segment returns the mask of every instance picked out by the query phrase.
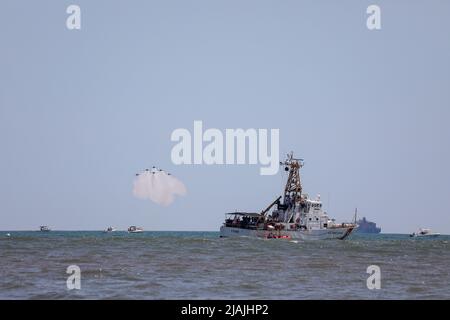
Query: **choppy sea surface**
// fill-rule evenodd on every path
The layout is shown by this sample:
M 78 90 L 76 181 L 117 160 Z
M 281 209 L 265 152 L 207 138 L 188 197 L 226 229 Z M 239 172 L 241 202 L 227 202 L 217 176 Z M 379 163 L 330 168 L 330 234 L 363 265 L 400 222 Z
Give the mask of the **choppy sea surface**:
M 406 235 L 354 235 L 346 241 L 327 241 L 299 242 L 282 239 L 219 238 L 218 232 L 146 232 L 138 234 L 123 232 L 104 233 L 100 232 L 17 232 L 0 231 L 0 299 L 278 299 L 450 299 L 450 236 L 443 236 L 433 239 L 413 239 Z M 369 290 L 367 286 L 367 268 L 371 265 L 379 266 L 381 273 L 381 289 Z M 70 265 L 77 265 L 81 269 L 80 290 L 68 290 L 66 283 L 69 276 L 66 272 Z

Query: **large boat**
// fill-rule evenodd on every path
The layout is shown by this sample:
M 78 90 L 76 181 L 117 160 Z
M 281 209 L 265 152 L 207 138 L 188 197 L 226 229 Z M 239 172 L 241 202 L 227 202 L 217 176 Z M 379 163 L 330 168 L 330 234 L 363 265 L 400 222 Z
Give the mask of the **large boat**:
M 284 193 L 284 197 L 280 196 L 265 209 L 259 213 L 239 212 L 227 213 L 225 221 L 220 229 L 220 237 L 247 237 L 270 238 L 295 239 L 303 240 L 344 239 L 348 237 L 358 225 L 355 222 L 351 223 L 336 223 L 334 219 L 330 219 L 326 212 L 323 211 L 320 195 L 313 199 L 303 192 L 300 176 L 300 170 L 303 166 L 303 160 L 294 158 L 291 152 L 285 162 L 280 163 L 289 174 Z
M 410 237 L 436 237 L 440 236 L 440 233 L 435 233 L 430 230 L 432 229 L 428 229 L 422 228 L 418 230 L 418 231 L 411 234 Z
M 363 218 L 357 221 L 358 227 L 356 231 L 357 233 L 361 233 L 378 234 L 381 232 L 381 228 L 376 226 L 378 225 L 377 224 L 366 219 L 366 217 L 363 217 Z

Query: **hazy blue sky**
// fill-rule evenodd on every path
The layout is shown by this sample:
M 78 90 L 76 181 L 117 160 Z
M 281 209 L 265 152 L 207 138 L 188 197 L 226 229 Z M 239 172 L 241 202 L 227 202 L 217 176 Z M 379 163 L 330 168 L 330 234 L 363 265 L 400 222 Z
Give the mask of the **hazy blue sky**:
M 43 223 L 57 229 L 103 229 L 110 225 L 122 228 L 132 225 L 142 226 L 147 230 L 218 230 L 226 212 L 236 210 L 259 211 L 282 192 L 285 175 L 259 176 L 259 166 L 174 166 L 170 158 L 172 131 L 177 128 L 192 128 L 194 120 L 203 120 L 205 128 L 280 128 L 281 155 L 291 150 L 305 159 L 303 178 L 305 191 L 313 195 L 320 192 L 329 214 L 340 220 L 351 220 L 356 205 L 361 214 L 378 223 L 385 232 L 409 233 L 420 227 L 429 227 L 450 234 L 450 1 L 316 1 L 212 0 L 154 1 L 3 1 L 0 14 L 0 229 L 35 229 Z M 185 182 L 189 193 L 167 208 L 132 197 L 133 173 L 153 165 L 166 169 Z M 66 27 L 66 7 L 72 3 L 80 5 L 82 12 L 82 30 L 70 32 Z M 366 7 L 377 3 L 382 9 L 382 31 L 369 31 L 366 27 Z

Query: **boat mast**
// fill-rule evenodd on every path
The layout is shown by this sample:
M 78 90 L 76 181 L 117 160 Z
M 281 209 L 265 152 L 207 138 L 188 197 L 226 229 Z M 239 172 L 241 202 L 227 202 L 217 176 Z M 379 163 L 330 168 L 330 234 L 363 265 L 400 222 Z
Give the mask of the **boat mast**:
M 290 172 L 288 178 L 285 188 L 284 197 L 284 201 L 285 205 L 288 199 L 294 206 L 299 205 L 302 200 L 301 196 L 302 194 L 302 188 L 300 176 L 300 168 L 303 167 L 303 159 L 298 159 L 293 157 L 293 152 L 287 155 L 287 159 L 284 163 L 280 161 L 280 164 L 285 165 L 285 170 Z

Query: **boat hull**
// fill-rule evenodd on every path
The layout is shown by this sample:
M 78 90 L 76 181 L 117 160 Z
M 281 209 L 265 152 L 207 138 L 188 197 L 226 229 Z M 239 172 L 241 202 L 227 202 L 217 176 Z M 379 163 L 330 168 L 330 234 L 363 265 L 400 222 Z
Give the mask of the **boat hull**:
M 418 238 L 435 238 L 440 236 L 440 234 L 429 234 L 427 235 L 412 235 L 409 237 Z
M 240 228 L 222 226 L 220 229 L 220 237 L 246 237 L 269 238 L 279 238 L 301 240 L 309 241 L 310 240 L 317 240 L 338 239 L 342 240 L 346 238 L 353 232 L 354 228 L 352 227 L 344 227 L 328 229 L 287 231 L 287 230 L 278 231 L 262 230 L 256 230 Z

